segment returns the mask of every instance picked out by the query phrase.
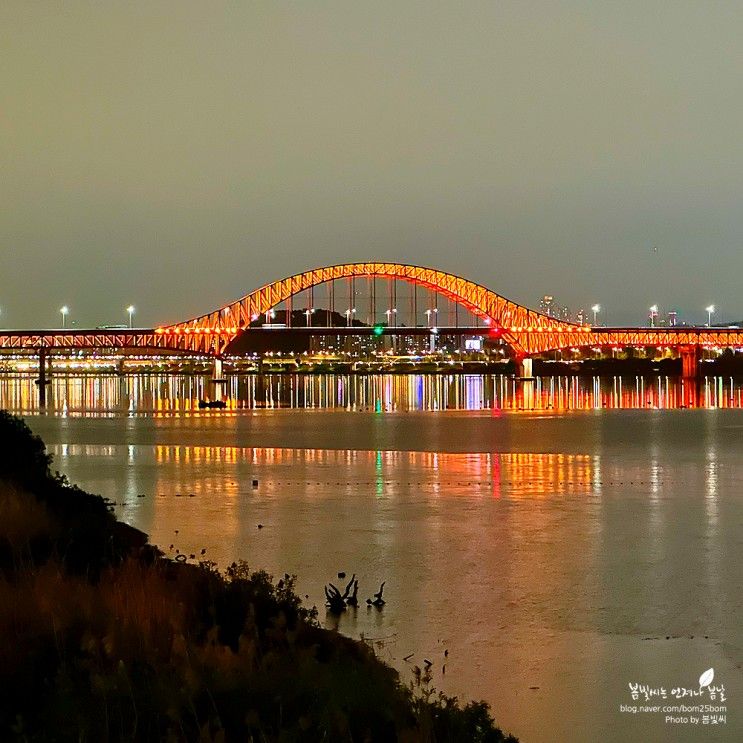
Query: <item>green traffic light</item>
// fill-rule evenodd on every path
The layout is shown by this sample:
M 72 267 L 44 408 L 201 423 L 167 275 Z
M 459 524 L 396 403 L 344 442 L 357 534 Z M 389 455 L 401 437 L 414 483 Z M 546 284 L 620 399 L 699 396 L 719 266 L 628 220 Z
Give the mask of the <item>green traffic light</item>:
M 378 336 L 383 334 L 383 326 L 379 325 L 375 325 L 374 328 L 374 334 Z

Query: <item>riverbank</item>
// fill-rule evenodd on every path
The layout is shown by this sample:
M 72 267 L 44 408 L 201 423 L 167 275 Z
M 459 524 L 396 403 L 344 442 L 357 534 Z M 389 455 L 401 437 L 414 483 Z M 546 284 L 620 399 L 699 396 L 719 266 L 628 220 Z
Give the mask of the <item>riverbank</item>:
M 79 490 L 51 471 L 51 460 L 43 444 L 20 419 L 0 411 L 0 631 L 5 639 L 0 648 L 0 675 L 5 691 L 0 700 L 0 737 L 9 740 L 251 740 L 255 740 L 486 741 L 515 741 L 496 728 L 484 703 L 463 704 L 432 691 L 424 679 L 414 688 L 404 687 L 395 671 L 376 658 L 368 646 L 319 627 L 315 610 L 303 607 L 289 575 L 275 583 L 268 574 L 234 563 L 223 573 L 196 554 L 169 561 L 141 532 L 116 520 L 104 499 Z

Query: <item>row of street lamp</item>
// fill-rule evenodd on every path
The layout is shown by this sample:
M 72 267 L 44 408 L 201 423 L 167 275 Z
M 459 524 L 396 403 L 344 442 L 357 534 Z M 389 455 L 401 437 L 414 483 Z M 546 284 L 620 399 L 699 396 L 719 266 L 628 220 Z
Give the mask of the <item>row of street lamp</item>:
M 655 327 L 655 320 L 659 312 L 659 308 L 657 304 L 653 304 L 649 309 L 650 314 L 649 317 L 650 323 L 650 327 Z M 711 327 L 711 322 L 712 316 L 716 310 L 715 305 L 706 306 L 705 311 L 708 315 L 707 327 Z M 594 317 L 594 325 L 595 323 L 595 315 Z
M 350 308 L 344 311 L 347 326 L 352 325 L 352 318 L 357 312 L 357 308 Z M 391 317 L 395 319 L 394 325 L 396 326 L 397 308 L 386 309 L 384 313 L 389 326 Z M 266 325 L 275 318 L 275 311 L 271 309 L 264 313 Z M 430 327 L 431 315 L 438 313 L 438 308 L 424 310 Z M 316 312 L 314 308 L 304 310 L 307 320 L 307 325 L 310 326 L 310 316 Z M 258 319 L 259 315 L 255 314 L 250 318 L 254 321 Z
M 659 308 L 657 304 L 649 307 L 650 315 L 650 326 L 654 327 Z M 59 309 L 62 320 L 62 329 L 66 328 L 66 320 L 69 313 L 69 307 L 65 305 Z M 128 322 L 129 328 L 133 328 L 133 316 L 135 312 L 135 307 L 131 305 L 125 309 L 128 315 Z M 593 325 L 597 325 L 597 317 L 602 308 L 600 304 L 594 304 L 591 308 L 593 315 Z M 707 326 L 711 326 L 711 322 L 712 316 L 716 310 L 715 305 L 710 305 L 704 309 L 708 315 L 708 319 Z M 350 308 L 345 311 L 347 326 L 351 326 L 351 318 L 356 312 L 356 308 Z M 390 317 L 396 318 L 397 308 L 394 308 L 384 311 L 389 325 Z M 424 310 L 430 327 L 431 320 L 431 316 L 438 313 L 438 308 Z M 267 323 L 275 317 L 275 311 L 272 309 L 265 313 Z M 308 326 L 311 314 L 316 310 L 308 308 L 305 312 Z M 256 315 L 253 319 L 257 319 Z
M 62 325 L 62 329 L 66 329 L 66 324 L 67 316 L 70 311 L 69 306 L 65 305 L 60 308 L 59 312 L 61 313 Z M 130 330 L 133 326 L 133 316 L 135 312 L 135 307 L 131 305 L 126 308 L 126 311 L 128 315 L 128 323 Z
M 598 315 L 602 308 L 600 304 L 594 304 L 591 308 L 593 315 L 593 325 L 596 326 Z M 658 305 L 653 305 L 650 309 L 651 328 L 653 326 L 659 310 Z M 357 312 L 356 308 L 344 310 L 348 327 L 351 325 L 351 318 Z M 427 325 L 431 326 L 431 317 L 439 312 L 437 307 L 430 309 L 426 309 Z M 711 318 L 715 311 L 715 305 L 710 305 L 704 309 L 708 314 L 708 319 L 707 326 L 711 326 Z M 388 325 L 390 322 L 390 317 L 396 318 L 397 308 L 394 308 L 385 310 Z M 316 311 L 313 309 L 309 309 L 304 311 L 307 318 L 307 323 L 309 326 L 309 319 L 311 314 Z M 269 310 L 266 314 L 266 321 L 274 317 L 274 310 Z

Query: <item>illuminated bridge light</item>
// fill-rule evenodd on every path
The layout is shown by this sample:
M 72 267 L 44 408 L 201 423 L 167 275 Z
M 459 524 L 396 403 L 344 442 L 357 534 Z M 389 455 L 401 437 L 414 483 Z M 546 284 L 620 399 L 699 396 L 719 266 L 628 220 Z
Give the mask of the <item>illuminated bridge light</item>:
M 694 328 L 683 331 L 679 329 L 634 328 L 608 333 L 589 324 L 576 324 L 552 318 L 508 300 L 483 286 L 445 272 L 397 263 L 368 262 L 344 264 L 307 271 L 266 285 L 223 307 L 185 322 L 153 329 L 114 334 L 109 332 L 63 330 L 59 332 L 13 331 L 0 332 L 0 347 L 24 349 L 38 345 L 46 338 L 48 345 L 57 348 L 88 346 L 103 348 L 147 347 L 168 348 L 177 353 L 212 353 L 225 350 L 221 346 L 250 325 L 250 320 L 240 325 L 242 318 L 259 319 L 260 315 L 287 301 L 294 295 L 324 283 L 365 276 L 393 281 L 404 281 L 433 291 L 465 308 L 488 327 L 481 332 L 505 335 L 507 342 L 517 353 L 531 355 L 553 350 L 601 345 L 619 350 L 635 348 L 677 349 L 682 345 L 719 351 L 721 347 L 740 347 L 743 337 L 739 328 L 724 329 Z M 220 349 L 212 342 L 218 337 Z

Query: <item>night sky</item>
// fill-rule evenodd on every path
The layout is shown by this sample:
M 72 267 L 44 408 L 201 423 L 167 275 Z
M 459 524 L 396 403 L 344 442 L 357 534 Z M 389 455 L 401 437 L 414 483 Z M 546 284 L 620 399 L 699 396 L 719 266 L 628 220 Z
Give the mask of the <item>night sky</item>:
M 743 319 L 743 44 L 743 4 L 736 2 L 567 2 L 522 0 L 478 2 L 206 2 L 202 0 L 103 2 L 4 0 L 0 5 L 0 325 L 11 328 L 59 325 L 58 307 L 67 304 L 77 325 L 126 322 L 125 306 L 135 304 L 140 326 L 179 320 L 211 309 L 273 279 L 320 265 L 357 260 L 384 259 L 428 265 L 478 280 L 511 299 L 535 306 L 544 292 L 573 307 L 601 302 L 607 323 L 642 323 L 649 304 L 678 308 L 683 318 L 706 322 L 705 305 L 718 305 L 717 320 Z

